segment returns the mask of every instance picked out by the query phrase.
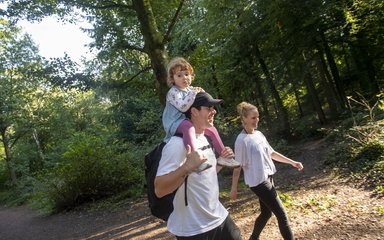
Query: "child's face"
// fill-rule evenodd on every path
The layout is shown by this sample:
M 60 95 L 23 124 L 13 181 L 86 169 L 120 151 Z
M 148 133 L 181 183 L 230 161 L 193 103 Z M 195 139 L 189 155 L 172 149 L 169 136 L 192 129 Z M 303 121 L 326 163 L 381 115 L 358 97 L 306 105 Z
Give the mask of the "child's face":
M 192 81 L 192 77 L 191 73 L 187 70 L 181 70 L 181 68 L 177 68 L 174 72 L 173 77 L 175 85 L 179 87 L 181 89 L 185 89 L 190 86 Z

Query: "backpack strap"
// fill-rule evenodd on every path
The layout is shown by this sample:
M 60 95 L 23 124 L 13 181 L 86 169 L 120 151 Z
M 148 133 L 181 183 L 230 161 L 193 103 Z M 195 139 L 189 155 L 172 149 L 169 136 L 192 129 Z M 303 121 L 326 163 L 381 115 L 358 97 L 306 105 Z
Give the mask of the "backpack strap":
M 188 175 L 187 175 L 184 181 L 185 183 L 184 193 L 185 201 L 185 206 L 188 206 L 187 191 L 187 185 L 188 179 Z M 212 148 L 212 141 L 209 136 L 205 135 L 206 139 L 207 138 L 209 145 L 205 146 L 203 146 L 202 148 L 198 148 L 201 150 L 205 150 L 211 148 Z M 183 134 L 179 133 L 175 133 L 174 137 L 175 136 L 180 137 L 182 138 Z M 215 154 L 215 151 L 214 152 Z
M 188 206 L 187 193 L 187 186 L 188 174 L 185 179 L 185 193 L 184 191 L 185 199 L 185 206 Z
M 188 175 L 187 175 L 184 181 L 185 183 L 185 189 L 184 193 L 185 199 L 185 206 L 188 206 L 187 193 L 187 185 Z M 172 136 L 176 136 L 182 138 L 183 136 L 183 134 L 181 133 L 176 133 Z

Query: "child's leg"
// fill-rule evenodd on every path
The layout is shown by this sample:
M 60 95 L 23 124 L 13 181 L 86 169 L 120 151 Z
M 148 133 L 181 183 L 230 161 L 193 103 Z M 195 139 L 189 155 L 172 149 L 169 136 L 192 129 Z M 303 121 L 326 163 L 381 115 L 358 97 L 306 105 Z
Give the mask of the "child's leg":
M 207 129 L 205 129 L 205 135 L 207 135 L 211 139 L 213 147 L 220 157 L 217 160 L 217 164 L 221 166 L 224 166 L 232 168 L 240 167 L 240 163 L 239 163 L 232 158 L 228 158 L 222 157 L 221 156 L 225 148 L 223 143 L 216 128 L 214 126 Z
M 220 157 L 224 149 L 224 145 L 217 130 L 213 125 L 212 127 L 205 129 L 205 130 L 204 134 L 208 136 L 211 139 L 213 147 Z
M 183 134 L 183 141 L 186 148 L 188 144 L 191 148 L 191 152 L 192 152 L 196 150 L 196 136 L 195 129 L 192 123 L 188 120 L 183 120 L 185 121 L 182 121 L 176 130 L 176 133 L 180 133 Z

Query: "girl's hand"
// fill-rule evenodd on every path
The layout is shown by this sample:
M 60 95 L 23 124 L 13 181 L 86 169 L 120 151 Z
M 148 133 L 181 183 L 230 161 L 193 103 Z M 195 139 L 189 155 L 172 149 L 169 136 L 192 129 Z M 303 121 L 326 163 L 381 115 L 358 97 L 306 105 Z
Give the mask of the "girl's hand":
M 199 87 L 194 87 L 194 91 L 197 93 L 201 92 L 205 92 L 203 88 Z
M 235 190 L 231 190 L 230 195 L 230 199 L 233 201 L 237 199 L 237 189 Z
M 220 154 L 220 156 L 224 158 L 228 158 L 229 159 L 234 157 L 234 153 L 232 149 L 229 147 L 224 147 L 224 149 Z
M 301 162 L 296 162 L 295 160 L 292 164 L 292 166 L 298 169 L 298 171 L 302 171 L 303 170 L 303 166 Z

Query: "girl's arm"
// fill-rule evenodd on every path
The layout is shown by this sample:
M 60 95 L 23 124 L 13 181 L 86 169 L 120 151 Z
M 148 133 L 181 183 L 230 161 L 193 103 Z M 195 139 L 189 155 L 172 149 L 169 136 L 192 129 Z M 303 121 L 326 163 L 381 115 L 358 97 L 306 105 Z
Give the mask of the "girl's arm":
M 238 139 L 237 139 L 235 143 L 235 159 L 243 165 L 244 165 L 245 159 L 247 157 L 246 154 L 246 147 L 244 142 Z M 231 190 L 230 194 L 230 198 L 231 200 L 235 200 L 237 199 L 238 187 L 238 181 L 241 173 L 241 169 L 243 166 L 236 168 L 233 169 L 232 182 Z
M 192 90 L 188 92 L 186 96 L 184 98 L 181 91 L 175 87 L 172 87 L 169 91 L 167 95 L 167 100 L 176 108 L 180 111 L 182 112 L 186 112 L 190 107 L 193 103 L 197 93 L 197 91 Z
M 231 188 L 230 197 L 231 200 L 236 200 L 237 198 L 238 181 L 240 176 L 241 170 L 241 168 L 239 167 L 233 169 L 232 184 Z
M 274 151 L 271 155 L 272 159 L 276 160 L 276 161 L 289 164 L 296 168 L 300 171 L 303 170 L 303 166 L 301 162 L 298 162 L 291 159 L 283 155 L 278 152 Z

